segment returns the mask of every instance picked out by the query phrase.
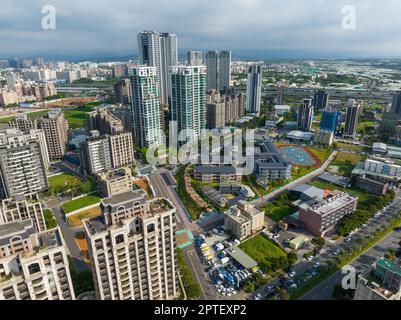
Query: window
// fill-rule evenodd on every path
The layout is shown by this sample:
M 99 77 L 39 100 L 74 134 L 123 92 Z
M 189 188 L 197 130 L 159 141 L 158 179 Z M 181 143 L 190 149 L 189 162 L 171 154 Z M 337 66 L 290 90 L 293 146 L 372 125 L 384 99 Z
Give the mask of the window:
M 155 225 L 153 224 L 148 224 L 147 227 L 147 232 L 154 232 L 155 230 Z
M 31 275 L 35 273 L 40 272 L 40 267 L 38 263 L 35 263 L 28 266 L 29 275 L 30 273 Z
M 121 235 L 117 235 L 115 238 L 116 245 L 117 244 L 119 244 L 124 242 L 124 235 L 120 234 Z

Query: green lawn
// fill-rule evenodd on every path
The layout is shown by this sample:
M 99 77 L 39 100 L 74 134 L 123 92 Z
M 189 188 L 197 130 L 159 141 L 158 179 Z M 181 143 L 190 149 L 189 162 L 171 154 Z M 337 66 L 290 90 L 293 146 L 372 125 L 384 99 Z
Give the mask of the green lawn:
M 292 206 L 283 206 L 277 205 L 274 203 L 268 203 L 264 208 L 263 206 L 263 210 L 268 217 L 277 222 L 280 221 L 287 216 L 292 214 L 296 212 L 296 209 Z
M 52 176 L 48 178 L 49 186 L 49 188 L 57 188 L 72 187 L 80 183 L 80 179 L 79 179 L 75 176 L 73 174 L 67 173 L 63 173 L 63 174 Z
M 344 176 L 350 176 L 352 172 L 352 171 L 357 164 L 363 160 L 364 156 L 363 156 L 359 154 L 354 154 L 343 152 L 338 152 L 334 159 L 331 163 L 331 165 L 340 167 L 339 168 L 339 173 Z
M 43 212 L 44 217 L 47 230 L 48 229 L 52 229 L 56 227 L 57 227 L 57 222 L 51 209 L 45 209 Z
M 240 249 L 241 249 L 258 263 L 259 266 L 265 273 L 280 266 L 280 260 L 287 260 L 287 255 L 285 251 L 279 247 L 273 242 L 261 234 L 260 234 L 240 244 Z
M 89 206 L 93 204 L 99 203 L 102 198 L 97 194 L 91 194 L 75 200 L 73 200 L 63 203 L 62 208 L 64 213 L 67 214 L 76 210 Z
M 375 125 L 376 125 L 375 121 L 360 121 L 357 126 L 357 132 L 360 133 L 365 133 L 372 132 L 372 134 L 375 130 Z
M 85 106 L 83 106 L 72 109 L 64 109 L 63 111 L 64 115 L 67 120 L 69 124 L 70 128 L 74 128 L 85 127 L 86 113 L 93 111 L 94 107 L 88 104 Z
M 362 146 L 350 144 L 342 143 L 337 143 L 337 147 L 340 148 L 347 150 L 358 152 L 361 152 L 365 149 Z
M 27 115 L 29 119 L 42 116 L 42 115 L 47 113 L 49 111 L 47 110 L 40 110 L 42 111 L 38 111 L 27 113 Z M 8 123 L 14 119 L 16 117 L 14 116 L 9 116 L 11 117 L 6 117 L 0 118 L 0 123 Z

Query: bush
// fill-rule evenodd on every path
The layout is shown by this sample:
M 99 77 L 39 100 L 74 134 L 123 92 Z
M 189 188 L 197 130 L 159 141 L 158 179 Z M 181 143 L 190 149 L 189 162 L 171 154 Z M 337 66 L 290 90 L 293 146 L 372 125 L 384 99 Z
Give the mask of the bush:
M 43 211 L 43 215 L 45 220 L 45 224 L 47 229 L 52 229 L 56 227 L 58 225 L 53 213 L 50 209 L 46 209 Z

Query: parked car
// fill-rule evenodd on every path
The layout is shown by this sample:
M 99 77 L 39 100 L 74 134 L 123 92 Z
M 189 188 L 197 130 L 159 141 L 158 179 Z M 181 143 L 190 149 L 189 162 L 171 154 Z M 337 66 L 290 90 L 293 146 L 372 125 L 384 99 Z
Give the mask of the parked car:
M 262 296 L 259 292 L 254 298 L 254 300 L 259 300 L 263 297 Z
M 349 237 L 345 239 L 345 242 L 348 243 L 353 239 Z
M 340 251 L 341 250 L 337 249 L 333 251 L 333 255 L 335 256 L 339 255 Z
M 320 262 L 316 262 L 314 265 L 314 269 L 315 267 L 316 269 L 320 267 Z
M 289 278 L 290 277 L 292 278 L 296 276 L 296 272 L 295 271 L 291 271 L 289 274 Z

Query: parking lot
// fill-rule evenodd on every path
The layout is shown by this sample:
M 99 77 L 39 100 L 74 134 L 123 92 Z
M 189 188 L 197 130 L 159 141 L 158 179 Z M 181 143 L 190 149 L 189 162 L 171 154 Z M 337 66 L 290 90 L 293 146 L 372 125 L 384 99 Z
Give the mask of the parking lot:
M 243 287 L 244 283 L 253 276 L 253 272 L 257 272 L 257 267 L 253 270 L 248 270 L 246 269 L 228 255 L 225 249 L 238 245 L 239 241 L 231 238 L 222 228 L 216 228 L 209 232 L 199 235 L 195 240 L 195 246 L 202 262 L 205 264 L 206 271 L 212 284 L 220 296 L 233 297 L 239 294 L 239 292 Z

